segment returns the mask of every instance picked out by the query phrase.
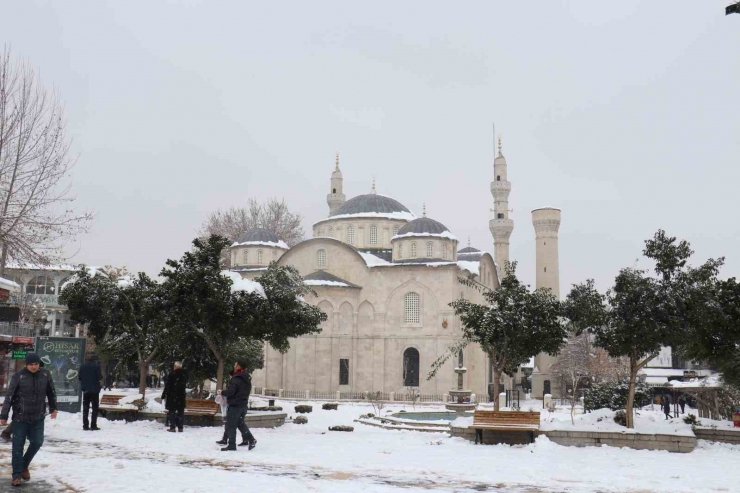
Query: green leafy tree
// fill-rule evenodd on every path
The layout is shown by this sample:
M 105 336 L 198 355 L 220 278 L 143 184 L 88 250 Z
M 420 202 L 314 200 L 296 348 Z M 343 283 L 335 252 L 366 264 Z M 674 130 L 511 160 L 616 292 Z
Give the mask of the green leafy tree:
M 224 249 L 230 244 L 230 240 L 213 234 L 206 240 L 197 239 L 193 241 L 193 250 L 185 253 L 180 261 L 168 260 L 161 274 L 165 279 L 163 289 L 167 297 L 167 308 L 172 326 L 177 327 L 185 334 L 202 339 L 216 363 L 216 380 L 219 389 L 223 387 L 223 375 L 226 362 L 244 344 L 266 342 L 283 353 L 289 349 L 289 339 L 321 331 L 319 324 L 327 317 L 319 309 L 304 302 L 303 297 L 311 293 L 296 270 L 291 267 L 282 267 L 272 263 L 264 274 L 255 280 L 259 283 L 243 289 L 234 284 L 231 278 L 222 272 L 220 262 Z
M 125 362 L 134 360 L 138 365 L 140 374 L 139 392 L 145 394 L 149 365 L 161 351 L 167 338 L 167 325 L 161 288 L 162 286 L 141 272 L 135 278 L 125 277 L 116 279 L 99 272 L 93 271 L 83 266 L 75 273 L 72 281 L 64 287 L 60 296 L 60 302 L 68 307 L 70 316 L 74 322 L 87 324 L 88 332 L 103 351 Z
M 432 378 L 449 358 L 455 356 L 461 348 L 471 343 L 479 344 L 490 360 L 493 368 L 493 381 L 498 383 L 502 372 L 511 376 L 534 355 L 543 352 L 554 355 L 562 347 L 567 333 L 564 322 L 561 317 L 561 305 L 549 289 L 539 289 L 532 292 L 515 277 L 516 262 L 506 264 L 506 275 L 501 282 L 500 288 L 493 291 L 469 279 L 460 279 L 461 283 L 481 290 L 487 304 L 481 305 L 462 299 L 450 303 L 462 323 L 463 338 L 461 342 L 452 346 L 443 356 L 433 363 L 428 379 Z M 494 409 L 499 410 L 500 406 L 498 392 L 494 392 Z

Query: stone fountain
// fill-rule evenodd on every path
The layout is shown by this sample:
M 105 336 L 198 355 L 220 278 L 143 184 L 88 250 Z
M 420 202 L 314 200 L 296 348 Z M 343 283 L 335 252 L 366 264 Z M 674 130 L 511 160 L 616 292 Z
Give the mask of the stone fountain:
M 476 404 L 469 402 L 472 392 L 471 390 L 463 390 L 463 377 L 467 370 L 465 367 L 459 367 L 454 369 L 454 370 L 458 377 L 458 390 L 449 390 L 449 401 L 445 406 L 447 410 L 454 411 L 458 416 L 462 416 L 468 411 L 474 410 L 476 408 Z

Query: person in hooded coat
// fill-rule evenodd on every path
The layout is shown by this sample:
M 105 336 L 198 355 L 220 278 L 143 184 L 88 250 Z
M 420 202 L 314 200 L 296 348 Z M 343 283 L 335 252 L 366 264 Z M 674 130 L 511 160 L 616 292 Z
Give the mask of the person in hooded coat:
M 87 362 L 81 366 L 78 374 L 83 394 L 83 430 L 90 430 L 95 431 L 99 430 L 97 422 L 99 403 L 99 396 L 101 389 L 102 372 L 98 360 L 98 356 L 93 352 L 89 357 Z M 92 416 L 91 421 L 88 421 L 89 412 L 92 405 Z
M 227 399 L 228 408 L 227 413 L 226 433 L 228 437 L 228 445 L 220 450 L 223 451 L 232 451 L 236 450 L 236 430 L 238 428 L 242 436 L 242 442 L 238 446 L 248 446 L 249 451 L 254 449 L 257 442 L 248 427 L 244 421 L 247 410 L 249 396 L 251 392 L 251 376 L 244 370 L 248 365 L 244 362 L 236 362 L 234 365 L 234 372 L 227 388 L 224 392 L 219 391 L 221 395 Z
M 176 427 L 178 432 L 183 432 L 184 418 L 184 411 L 186 404 L 186 392 L 187 376 L 185 372 L 182 368 L 182 362 L 175 362 L 173 372 L 168 376 L 162 396 L 162 400 L 165 400 L 165 406 L 168 411 L 169 432 L 175 432 Z

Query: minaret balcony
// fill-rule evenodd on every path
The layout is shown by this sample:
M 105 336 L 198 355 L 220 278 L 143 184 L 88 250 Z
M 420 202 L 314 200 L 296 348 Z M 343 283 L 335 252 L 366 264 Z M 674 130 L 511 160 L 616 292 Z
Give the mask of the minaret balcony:
M 491 232 L 495 239 L 501 239 L 505 240 L 509 238 L 514 228 L 514 221 L 505 217 L 504 219 L 491 219 L 489 222 L 489 228 Z
M 494 196 L 504 196 L 508 197 L 511 190 L 511 182 L 507 181 L 493 181 L 490 188 L 491 192 Z

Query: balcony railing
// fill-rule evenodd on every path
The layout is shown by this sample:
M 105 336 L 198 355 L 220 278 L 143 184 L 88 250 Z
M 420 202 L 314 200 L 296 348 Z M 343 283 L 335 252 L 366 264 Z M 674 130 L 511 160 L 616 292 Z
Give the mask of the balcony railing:
M 59 306 L 59 296 L 52 294 L 11 294 L 9 301 L 10 305 L 32 304 L 34 301 L 39 300 L 46 306 Z
M 42 325 L 35 325 L 26 323 L 14 322 L 0 322 L 0 335 L 17 336 L 33 337 L 50 335 L 50 329 L 46 328 Z

